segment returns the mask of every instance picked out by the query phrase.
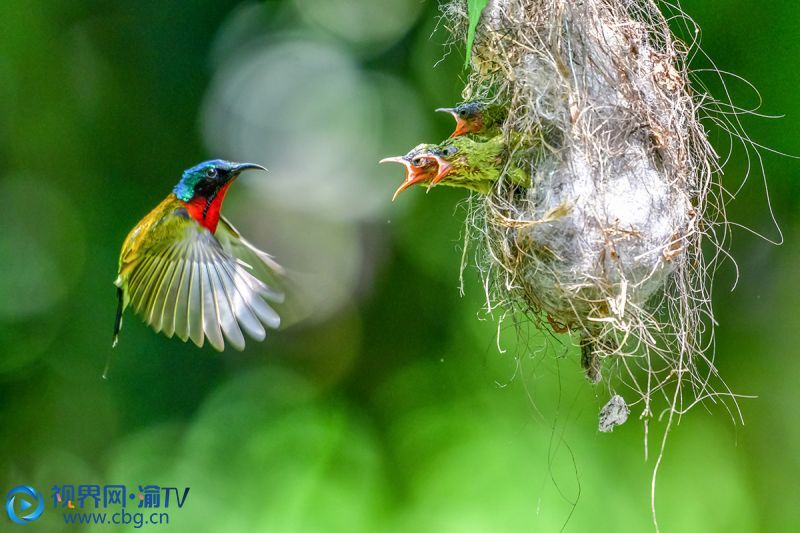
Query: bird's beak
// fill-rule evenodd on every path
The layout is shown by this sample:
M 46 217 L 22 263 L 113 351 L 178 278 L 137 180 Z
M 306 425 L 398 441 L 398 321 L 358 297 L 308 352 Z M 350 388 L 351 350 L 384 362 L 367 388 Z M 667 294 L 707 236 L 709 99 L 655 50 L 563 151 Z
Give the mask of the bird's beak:
M 434 186 L 447 176 L 452 169 L 451 164 L 440 157 L 434 156 L 437 162 L 438 166 L 438 172 L 436 176 L 432 179 L 429 188 Z
M 392 197 L 392 202 L 394 202 L 400 193 L 412 185 L 422 180 L 418 179 L 409 179 L 405 181 L 397 188 Z
M 448 137 L 451 138 L 458 137 L 467 133 L 469 133 L 469 126 L 467 122 L 459 118 L 456 118 L 457 122 L 456 128 L 452 134 Z
M 382 159 L 379 163 L 395 163 L 404 164 L 406 171 L 406 176 L 405 180 L 395 192 L 392 198 L 393 202 L 401 192 L 411 186 L 422 181 L 426 178 L 425 174 L 416 174 L 408 161 L 403 156 L 397 156 L 395 157 L 390 157 Z
M 260 165 L 252 163 L 241 163 L 235 165 L 233 169 L 233 174 L 238 174 L 246 170 L 260 170 L 265 172 L 269 171 L 266 168 Z
M 470 126 L 468 122 L 459 117 L 457 112 L 455 108 L 438 108 L 434 111 L 441 112 L 445 112 L 451 114 L 456 121 L 456 128 L 449 138 L 452 138 L 460 136 L 470 132 Z

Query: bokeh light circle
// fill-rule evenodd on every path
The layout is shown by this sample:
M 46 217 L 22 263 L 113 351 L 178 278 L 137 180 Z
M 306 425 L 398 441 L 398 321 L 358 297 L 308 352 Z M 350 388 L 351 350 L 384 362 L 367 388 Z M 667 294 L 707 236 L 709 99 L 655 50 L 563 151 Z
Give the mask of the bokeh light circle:
M 304 19 L 319 27 L 326 29 L 341 39 L 361 47 L 363 51 L 375 52 L 386 46 L 391 45 L 409 31 L 421 13 L 424 3 L 417 0 L 402 0 L 390 2 L 377 2 L 373 0 L 295 0 L 295 6 Z

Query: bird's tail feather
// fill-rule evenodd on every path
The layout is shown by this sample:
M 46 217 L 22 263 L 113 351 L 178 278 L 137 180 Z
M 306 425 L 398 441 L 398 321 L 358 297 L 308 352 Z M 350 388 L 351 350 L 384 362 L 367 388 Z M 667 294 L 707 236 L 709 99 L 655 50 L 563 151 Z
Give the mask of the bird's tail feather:
M 112 344 L 112 349 L 117 345 L 119 333 L 122 326 L 122 319 L 124 303 L 124 297 L 122 288 L 117 288 L 118 306 L 116 314 L 114 328 Z M 102 376 L 103 379 L 107 379 L 111 361 L 111 352 L 109 352 L 104 370 Z
M 119 333 L 121 329 L 122 324 L 123 306 L 123 291 L 121 288 L 117 288 L 118 304 L 115 320 L 112 344 L 112 348 L 117 345 Z

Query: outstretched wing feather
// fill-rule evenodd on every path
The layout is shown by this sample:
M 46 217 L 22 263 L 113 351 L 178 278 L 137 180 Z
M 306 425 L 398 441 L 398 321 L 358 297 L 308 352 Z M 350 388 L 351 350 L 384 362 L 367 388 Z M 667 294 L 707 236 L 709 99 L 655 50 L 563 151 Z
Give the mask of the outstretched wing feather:
M 231 300 L 226 288 L 221 279 L 219 269 L 209 267 L 208 272 L 210 281 L 214 289 L 214 294 L 219 315 L 219 321 L 222 332 L 234 348 L 241 351 L 245 345 L 245 341 L 235 316 L 232 310 Z
M 259 341 L 266 336 L 266 328 L 277 328 L 281 322 L 278 314 L 266 301 L 281 301 L 282 294 L 251 274 L 247 258 L 274 274 L 278 267 L 268 255 L 254 248 L 243 257 L 233 253 L 251 249 L 252 245 L 232 242 L 240 238 L 235 229 L 223 229 L 220 241 L 206 229 L 191 221 L 185 224 L 183 239 L 142 250 L 138 257 L 131 258 L 126 287 L 131 306 L 150 326 L 168 336 L 176 335 L 184 341 L 190 339 L 200 347 L 206 339 L 216 350 L 224 350 L 225 338 L 235 349 L 242 350 L 246 344 L 242 331 Z
M 252 274 L 256 279 L 262 282 L 264 294 L 271 302 L 282 303 L 284 299 L 284 293 L 276 288 L 281 285 L 281 279 L 285 274 L 285 270 L 272 256 L 261 250 L 245 239 L 226 217 L 221 216 L 216 234 L 221 245 L 228 253 L 246 265 L 246 270 Z
M 210 344 L 219 351 L 224 350 L 224 341 L 221 329 L 219 308 L 217 304 L 217 288 L 209 274 L 209 270 L 214 268 L 210 255 L 202 250 L 203 260 L 198 263 L 202 281 L 203 329 Z

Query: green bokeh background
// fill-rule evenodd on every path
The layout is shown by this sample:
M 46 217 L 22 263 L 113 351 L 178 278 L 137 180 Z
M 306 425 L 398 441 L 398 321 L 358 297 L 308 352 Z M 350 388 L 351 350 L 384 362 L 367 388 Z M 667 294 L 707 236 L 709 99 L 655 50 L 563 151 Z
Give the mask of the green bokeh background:
M 52 484 L 113 483 L 192 487 L 185 507 L 171 512 L 169 529 L 177 531 L 603 531 L 651 531 L 650 480 L 661 424 L 651 423 L 650 458 L 645 460 L 643 427 L 636 417 L 610 435 L 596 432 L 596 414 L 609 396 L 584 381 L 573 349 L 526 331 L 522 344 L 506 331 L 501 354 L 495 345 L 496 322 L 481 314 L 483 293 L 474 273 L 467 273 L 465 297 L 458 290 L 463 194 L 458 190 L 410 191 L 388 203 L 402 171 L 377 166 L 377 159 L 447 136 L 453 124 L 431 110 L 457 101 L 463 82 L 463 49 L 442 47 L 447 35 L 436 27 L 437 3 L 412 0 L 193 1 L 6 0 L 0 4 L 0 416 L 0 490 L 29 483 L 45 493 L 49 507 L 29 531 L 70 531 L 48 502 Z M 663 532 L 795 531 L 800 521 L 800 433 L 797 422 L 800 329 L 797 161 L 762 151 L 774 212 L 787 239 L 780 248 L 736 228 L 731 249 L 739 264 L 738 288 L 730 292 L 737 273 L 729 262 L 720 270 L 713 298 L 718 319 L 716 364 L 732 390 L 759 398 L 741 400 L 744 426 L 715 403 L 693 409 L 672 432 L 659 477 L 657 506 Z M 127 231 L 172 188 L 182 169 L 213 156 L 263 163 L 273 171 L 267 178 L 243 178 L 230 194 L 224 210 L 252 239 L 311 281 L 317 313 L 243 352 L 216 353 L 155 335 L 130 313 L 107 382 L 99 378 L 110 350 L 117 254 Z M 768 115 L 786 115 L 780 119 L 741 118 L 756 143 L 800 154 L 800 73 L 800 4 L 786 0 L 770 2 L 684 0 L 683 8 L 701 24 L 703 48 L 722 70 L 734 72 L 758 86 Z M 730 219 L 776 239 L 757 159 L 751 179 L 728 209 Z M 724 172 L 727 186 L 736 190 L 749 163 L 738 149 Z M 730 78 L 732 98 L 745 108 L 758 102 L 749 86 Z M 724 135 L 713 135 L 721 153 L 729 151 Z M 1 517 L 1 531 L 22 529 Z

